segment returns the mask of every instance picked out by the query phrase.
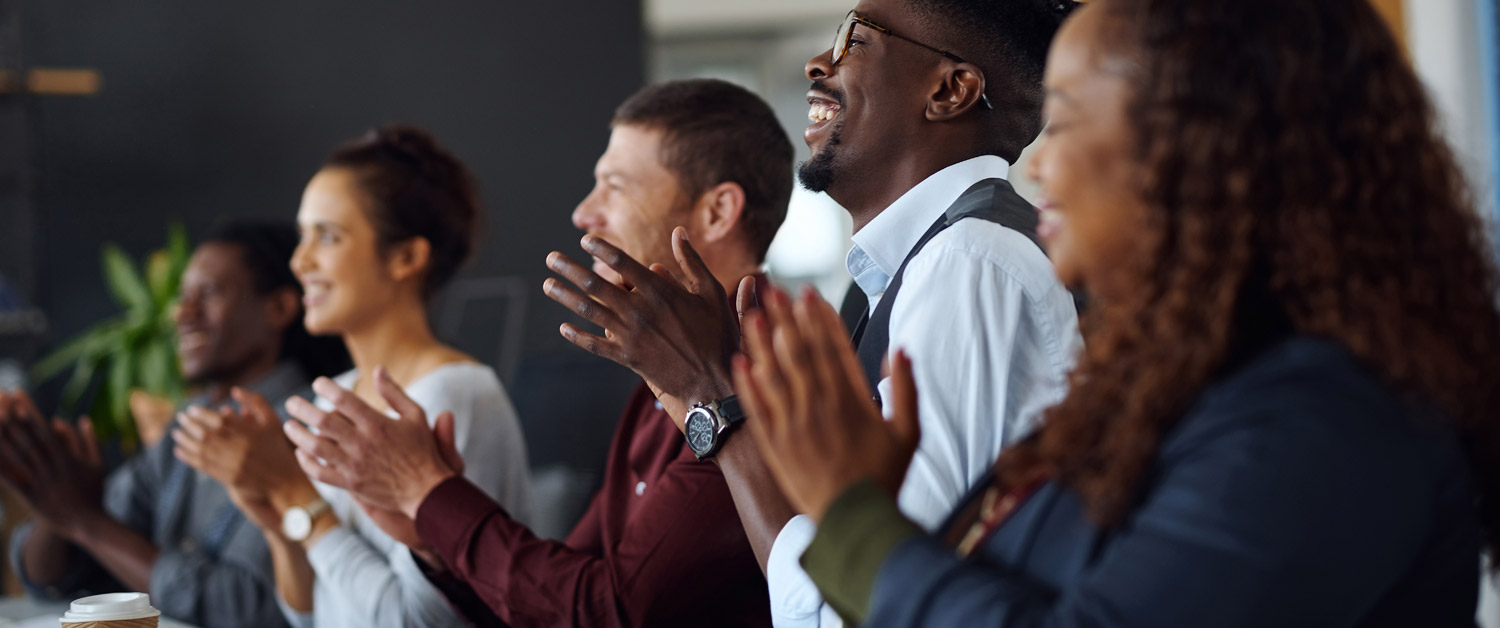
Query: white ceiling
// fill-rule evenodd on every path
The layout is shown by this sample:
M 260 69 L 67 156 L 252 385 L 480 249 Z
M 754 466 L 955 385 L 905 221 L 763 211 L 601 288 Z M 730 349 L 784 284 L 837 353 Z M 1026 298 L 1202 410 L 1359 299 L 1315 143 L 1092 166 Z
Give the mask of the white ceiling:
M 699 32 L 730 28 L 741 30 L 748 28 L 778 26 L 813 19 L 827 19 L 831 15 L 836 19 L 854 6 L 858 0 L 645 0 L 645 18 L 647 30 L 657 36 L 688 32 Z

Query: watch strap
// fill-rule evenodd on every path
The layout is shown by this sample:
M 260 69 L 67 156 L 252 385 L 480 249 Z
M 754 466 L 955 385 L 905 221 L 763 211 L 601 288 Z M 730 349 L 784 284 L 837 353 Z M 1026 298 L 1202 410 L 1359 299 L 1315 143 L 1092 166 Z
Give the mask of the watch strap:
M 736 395 L 731 395 L 716 402 L 716 411 L 719 416 L 728 425 L 732 426 L 744 420 L 746 415 L 741 404 Z

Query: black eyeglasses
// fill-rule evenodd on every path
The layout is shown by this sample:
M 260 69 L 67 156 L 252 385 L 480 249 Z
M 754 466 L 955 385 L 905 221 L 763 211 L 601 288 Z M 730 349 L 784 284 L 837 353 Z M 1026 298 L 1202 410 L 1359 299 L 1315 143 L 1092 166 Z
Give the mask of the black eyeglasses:
M 952 53 L 895 33 L 891 29 L 879 25 L 850 11 L 838 29 L 832 49 L 831 64 L 836 66 L 848 52 L 851 44 L 852 35 L 856 24 L 861 25 L 891 37 L 903 40 L 936 53 L 957 63 L 967 63 L 964 59 Z M 994 109 L 986 94 L 981 93 L 981 104 L 988 110 Z

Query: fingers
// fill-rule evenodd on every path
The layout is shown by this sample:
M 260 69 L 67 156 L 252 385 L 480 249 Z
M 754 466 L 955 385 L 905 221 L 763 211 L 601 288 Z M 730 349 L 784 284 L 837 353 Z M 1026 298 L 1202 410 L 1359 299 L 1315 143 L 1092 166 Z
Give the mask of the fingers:
M 265 397 L 257 393 L 249 391 L 239 387 L 233 387 L 230 394 L 239 404 L 245 414 L 262 427 L 279 424 L 281 421 Z
M 839 359 L 840 369 L 843 373 L 842 385 L 847 386 L 847 390 L 862 400 L 873 400 L 873 393 L 869 388 L 864 369 L 851 343 L 844 340 L 850 336 L 839 314 L 829 303 L 823 302 L 814 308 L 819 323 L 817 335 L 830 339 L 839 339 Z
M 918 395 L 911 361 L 904 349 L 900 349 L 893 356 L 891 362 L 891 377 L 893 415 L 890 422 L 890 427 L 901 443 L 909 449 L 915 449 L 920 438 Z
M 607 329 L 618 327 L 622 324 L 619 318 L 613 310 L 600 301 L 573 290 L 554 278 L 544 280 L 543 289 L 547 296 L 591 323 Z M 608 282 L 594 275 L 595 279 L 589 279 L 588 281 Z M 618 303 L 623 303 L 624 296 L 621 297 Z M 592 271 L 588 271 L 592 276 Z
M 613 312 L 627 305 L 629 296 L 627 290 L 613 283 L 594 272 L 592 268 L 579 264 L 561 253 L 554 251 L 547 256 L 546 263 L 548 268 L 570 282 L 579 289 L 586 298 L 595 301 L 603 308 Z M 560 302 L 558 294 L 567 289 L 562 283 L 554 279 L 550 282 L 544 282 L 544 291 L 552 298 Z M 562 303 L 587 318 L 604 315 L 597 313 L 587 313 L 580 311 L 568 303 Z M 640 274 L 655 278 L 655 276 L 639 264 L 631 260 L 631 264 L 640 270 Z M 639 281 L 639 277 L 631 282 Z
M 313 433 L 300 423 L 294 421 L 290 421 L 283 424 L 283 431 L 299 452 L 308 454 L 317 459 L 322 460 L 325 466 L 340 468 L 349 468 L 349 457 L 338 441 Z
M 773 344 L 773 331 L 767 323 L 767 317 L 760 312 L 753 312 L 746 317 L 745 326 L 745 340 L 746 352 L 750 359 L 751 374 L 761 393 L 761 410 L 764 414 L 784 416 L 787 411 L 788 396 L 784 394 L 787 388 Z
M 102 465 L 102 458 L 92 419 L 85 414 L 79 420 L 78 432 L 83 446 L 84 461 L 91 466 L 98 467 Z
M 741 278 L 736 293 L 736 310 L 741 320 L 751 311 L 759 307 L 757 289 L 758 280 L 756 276 L 752 275 Z
M 191 406 L 178 414 L 178 430 L 184 433 L 194 441 L 201 441 L 205 439 L 207 432 L 202 422 L 200 413 L 194 410 L 203 410 L 195 406 Z
M 340 386 L 327 377 L 321 377 L 313 382 L 313 389 L 334 407 L 335 411 L 331 413 L 325 413 L 325 420 L 337 425 L 330 425 L 325 428 L 335 437 L 343 434 L 348 427 L 365 428 L 382 425 L 391 418 L 388 415 L 373 408 L 351 391 Z M 319 425 L 320 430 L 326 429 Z
M 357 431 L 353 423 L 339 412 L 331 412 L 325 411 L 305 399 L 293 395 L 285 402 L 285 408 L 292 417 L 320 433 L 336 439 L 341 438 L 347 438 L 353 436 Z M 333 383 L 332 387 L 340 391 L 344 390 Z M 380 420 L 388 420 L 382 415 Z M 314 388 L 318 387 L 317 381 Z
M 567 340 L 576 346 L 592 354 L 627 366 L 625 352 L 618 342 L 611 339 L 586 332 L 569 323 L 563 323 L 559 328 L 559 333 Z
M 30 463 L 20 450 L 16 441 L 12 436 L 10 425 L 11 421 L 2 421 L 0 425 L 0 472 L 8 483 L 20 493 L 25 494 L 31 490 L 32 481 L 35 476 Z
M 202 445 L 201 440 L 195 438 L 184 429 L 180 427 L 173 430 L 171 434 L 174 455 L 181 461 L 198 470 L 203 470 Z
M 672 244 L 674 256 L 686 279 L 685 285 L 694 293 L 702 297 L 723 300 L 724 296 L 723 288 L 689 242 L 687 231 L 684 227 L 678 226 L 672 232 Z
M 463 474 L 466 465 L 456 446 L 456 431 L 454 415 L 446 410 L 438 416 L 434 424 L 434 433 L 440 453 L 445 463 L 458 474 Z
M 29 418 L 37 420 L 43 420 L 43 414 L 38 410 L 36 405 L 25 390 L 16 390 L 11 399 L 12 409 L 16 416 L 23 418 Z
M 316 458 L 298 448 L 294 453 L 299 465 L 310 479 L 347 490 L 353 490 L 349 483 L 344 481 L 344 477 L 319 462 Z
M 584 250 L 619 274 L 629 284 L 637 289 L 650 293 L 656 293 L 662 285 L 661 278 L 618 248 L 596 235 L 585 235 L 581 240 L 581 245 Z M 625 295 L 623 290 L 605 281 L 612 288 L 620 294 Z
M 20 454 L 33 471 L 43 477 L 49 477 L 56 472 L 64 454 L 61 450 L 61 445 L 45 421 L 39 414 L 29 413 L 20 420 L 10 422 L 15 441 Z
M 82 461 L 84 457 L 81 442 L 74 427 L 59 417 L 54 417 L 50 424 L 50 428 L 62 445 L 61 449 L 74 461 Z
M 403 420 L 420 422 L 423 426 L 427 425 L 425 411 L 405 393 L 403 389 L 391 378 L 387 370 L 382 366 L 378 366 L 375 371 L 375 380 L 377 391 L 387 403 L 398 415 Z
M 822 392 L 824 396 L 841 390 L 840 386 L 848 379 L 842 373 L 843 360 L 840 351 L 852 351 L 851 345 L 843 336 L 837 335 L 830 336 L 824 328 L 821 306 L 828 306 L 810 285 L 803 288 L 801 299 L 796 302 L 793 309 L 797 322 L 798 338 L 804 347 L 797 353 L 804 358 L 801 363 L 810 377 L 810 382 L 813 390 Z

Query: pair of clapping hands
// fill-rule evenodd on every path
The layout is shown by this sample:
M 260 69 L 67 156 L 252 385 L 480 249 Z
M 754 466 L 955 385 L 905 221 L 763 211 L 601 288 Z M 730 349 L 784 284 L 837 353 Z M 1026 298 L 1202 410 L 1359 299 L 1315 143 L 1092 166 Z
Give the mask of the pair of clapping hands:
M 66 538 L 76 540 L 86 534 L 90 523 L 107 516 L 102 503 L 104 475 L 99 451 L 90 420 L 84 416 L 75 425 L 58 418 L 46 420 L 28 395 L 22 391 L 0 392 L 0 477 L 16 496 L 25 503 L 41 522 Z
M 564 323 L 560 334 L 583 349 L 631 368 L 651 386 L 681 431 L 687 403 L 717 400 L 737 391 L 748 414 L 748 424 L 763 459 L 792 505 L 819 521 L 830 503 L 853 484 L 868 477 L 894 495 L 901 485 L 919 439 L 915 385 L 910 360 L 900 351 L 890 363 L 894 415 L 888 423 L 874 404 L 860 364 L 838 313 L 809 288 L 795 301 L 782 291 L 749 277 L 740 280 L 733 308 L 725 291 L 690 244 L 684 227 L 673 231 L 672 247 L 682 278 L 657 263 L 647 268 L 596 235 L 582 238 L 582 249 L 621 275 L 624 285 L 613 285 L 588 268 L 554 251 L 547 259 L 550 268 L 576 286 L 576 290 L 550 278 L 544 285 L 545 294 L 606 331 L 598 336 Z
M 273 500 L 278 487 L 310 479 L 348 490 L 374 522 L 391 537 L 415 549 L 422 545 L 414 529 L 416 510 L 427 493 L 440 482 L 463 471 L 464 465 L 454 445 L 454 429 L 452 413 L 443 412 L 429 428 L 424 411 L 403 392 L 382 367 L 373 373 L 377 390 L 399 417 L 393 419 L 325 377 L 313 383 L 313 390 L 335 407 L 328 412 L 297 396 L 287 400 L 286 409 L 294 419 L 283 424 L 263 396 L 238 388 L 231 391 L 240 408 L 226 406 L 216 410 L 198 407 L 186 409 L 173 433 L 177 458 L 226 485 L 237 505 L 264 530 L 280 530 L 280 513 Z

